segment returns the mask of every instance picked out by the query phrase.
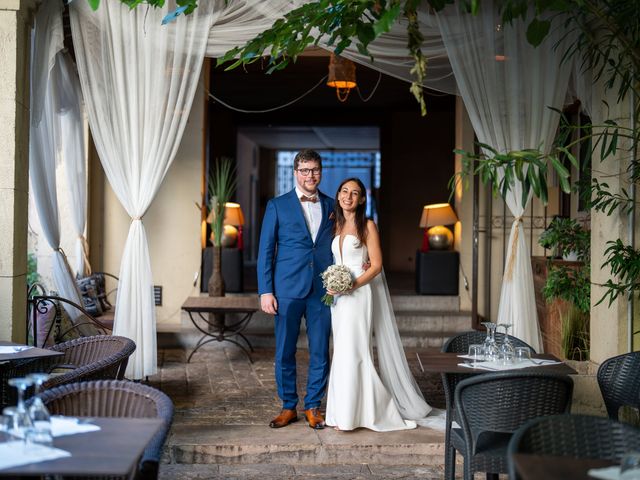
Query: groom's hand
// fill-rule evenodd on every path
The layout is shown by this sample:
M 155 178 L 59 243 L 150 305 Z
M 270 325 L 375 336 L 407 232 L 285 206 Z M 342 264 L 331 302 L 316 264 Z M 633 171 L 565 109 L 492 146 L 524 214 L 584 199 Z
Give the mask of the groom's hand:
M 277 309 L 278 307 L 276 297 L 272 294 L 264 294 L 260 297 L 261 307 L 262 311 L 268 314 L 274 315 L 277 314 Z

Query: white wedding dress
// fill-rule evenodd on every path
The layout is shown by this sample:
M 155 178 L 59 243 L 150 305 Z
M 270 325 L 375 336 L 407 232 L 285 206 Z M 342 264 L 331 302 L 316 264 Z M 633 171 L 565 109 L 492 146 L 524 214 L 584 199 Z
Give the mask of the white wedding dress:
M 351 430 L 362 427 L 381 432 L 416 428 L 416 422 L 427 416 L 432 409 L 425 401 L 410 371 L 404 354 L 384 277 L 382 272 L 370 282 L 347 295 L 338 295 L 331 309 L 332 317 L 333 352 L 329 381 L 326 414 L 326 424 L 344 430 Z M 360 246 L 357 237 L 347 234 L 344 238 L 341 252 L 339 235 L 334 238 L 332 248 L 335 262 L 349 267 L 355 278 L 364 273 L 362 266 L 368 257 L 365 245 Z M 375 369 L 373 358 L 373 337 L 375 332 L 380 376 Z

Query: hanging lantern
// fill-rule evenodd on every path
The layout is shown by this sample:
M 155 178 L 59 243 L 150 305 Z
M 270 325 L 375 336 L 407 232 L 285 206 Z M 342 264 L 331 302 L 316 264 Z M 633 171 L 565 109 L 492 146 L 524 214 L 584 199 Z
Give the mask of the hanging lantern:
M 332 52 L 330 59 L 327 86 L 332 88 L 336 88 L 336 94 L 340 102 L 346 101 L 351 89 L 357 86 L 356 82 L 355 65 L 352 61 L 334 54 Z

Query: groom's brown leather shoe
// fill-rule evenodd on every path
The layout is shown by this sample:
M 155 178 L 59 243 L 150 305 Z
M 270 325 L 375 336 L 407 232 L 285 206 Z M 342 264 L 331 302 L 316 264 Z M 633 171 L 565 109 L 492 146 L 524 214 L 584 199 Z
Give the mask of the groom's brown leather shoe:
M 284 427 L 298 420 L 297 414 L 296 410 L 287 409 L 283 409 L 280 414 L 271 421 L 269 425 L 272 428 L 279 428 Z
M 325 426 L 324 418 L 320 412 L 319 408 L 314 408 L 305 410 L 305 415 L 308 422 L 309 426 L 314 429 L 323 429 Z

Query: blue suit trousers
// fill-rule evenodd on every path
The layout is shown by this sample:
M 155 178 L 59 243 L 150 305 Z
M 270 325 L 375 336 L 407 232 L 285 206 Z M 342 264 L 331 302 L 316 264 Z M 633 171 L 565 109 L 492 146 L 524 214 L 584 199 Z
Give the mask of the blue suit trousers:
M 314 282 L 314 287 L 305 298 L 294 298 L 278 297 L 278 312 L 275 318 L 275 335 L 276 341 L 275 370 L 278 393 L 283 402 L 283 409 L 295 409 L 299 401 L 296 385 L 296 346 L 303 315 L 305 319 L 308 340 L 309 366 L 306 393 L 304 400 L 304 409 L 319 407 L 326 389 L 328 374 L 330 367 L 328 338 L 331 332 L 331 321 L 330 308 L 322 303 L 321 296 L 326 292 L 318 290 L 318 282 Z

